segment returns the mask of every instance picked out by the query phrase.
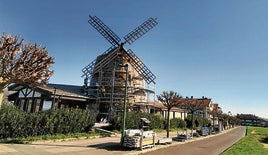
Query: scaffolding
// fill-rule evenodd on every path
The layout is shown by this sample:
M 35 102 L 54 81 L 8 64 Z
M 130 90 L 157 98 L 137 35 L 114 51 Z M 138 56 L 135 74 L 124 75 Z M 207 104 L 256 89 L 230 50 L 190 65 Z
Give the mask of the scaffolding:
M 134 110 L 145 111 L 148 100 L 154 99 L 154 89 L 155 83 L 154 81 L 155 77 L 142 62 L 133 52 L 127 51 L 121 47 L 119 47 L 97 57 L 98 58 L 92 62 L 96 63 L 87 69 L 91 74 L 85 78 L 87 82 L 88 86 L 86 91 L 88 95 L 95 96 L 96 98 L 97 110 L 100 118 L 108 119 L 114 113 L 122 111 L 122 106 L 125 94 L 126 71 L 123 65 L 128 64 L 128 73 L 127 100 L 128 110 Z

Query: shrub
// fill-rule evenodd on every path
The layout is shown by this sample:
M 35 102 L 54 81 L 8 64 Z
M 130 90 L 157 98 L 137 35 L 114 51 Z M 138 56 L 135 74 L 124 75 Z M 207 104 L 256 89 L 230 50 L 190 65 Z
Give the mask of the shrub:
M 128 112 L 126 116 L 126 129 L 140 129 L 142 124 L 141 123 L 141 118 L 146 118 L 150 121 L 149 128 L 152 129 L 163 129 L 164 127 L 164 119 L 157 115 L 145 113 L 137 112 Z M 118 114 L 113 116 L 110 121 L 111 126 L 111 130 L 120 130 L 121 128 L 122 118 L 122 114 L 120 113 Z
M 7 138 L 11 138 L 24 137 L 44 135 L 63 134 L 81 132 L 85 132 L 89 131 L 94 124 L 95 120 L 95 114 L 91 113 L 89 109 L 68 108 L 62 109 L 53 109 L 37 113 L 28 113 L 18 110 L 15 106 L 3 104 L 0 109 L 0 139 Z
M 170 128 L 185 128 L 186 126 L 186 122 L 180 118 L 174 118 L 170 120 Z
M 199 127 L 206 126 L 208 126 L 209 128 L 210 124 L 210 120 L 206 119 L 208 118 L 202 118 L 204 117 L 194 115 L 194 121 L 193 128 L 195 129 Z M 191 122 L 192 118 L 191 120 L 191 115 L 188 115 L 186 119 L 185 120 L 187 128 L 191 128 L 192 120 Z

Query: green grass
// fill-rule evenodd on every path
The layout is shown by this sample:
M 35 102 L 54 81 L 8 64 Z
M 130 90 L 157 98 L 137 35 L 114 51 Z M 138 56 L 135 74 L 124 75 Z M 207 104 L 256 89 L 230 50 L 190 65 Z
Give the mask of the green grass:
M 38 136 L 23 138 L 14 138 L 0 139 L 0 143 L 10 143 L 23 144 L 30 143 L 34 141 L 51 140 L 55 141 L 58 140 L 64 141 L 67 140 L 76 139 L 80 139 L 82 138 L 87 139 L 101 135 L 98 133 L 96 133 L 93 131 L 86 133 L 75 133 L 65 134 L 47 135 Z
M 268 155 L 268 148 L 264 148 L 264 145 L 262 144 L 267 144 L 268 146 L 268 128 L 256 127 L 250 127 L 252 126 L 248 127 L 247 136 L 246 136 L 239 141 L 229 149 L 223 153 L 221 154 L 224 155 Z

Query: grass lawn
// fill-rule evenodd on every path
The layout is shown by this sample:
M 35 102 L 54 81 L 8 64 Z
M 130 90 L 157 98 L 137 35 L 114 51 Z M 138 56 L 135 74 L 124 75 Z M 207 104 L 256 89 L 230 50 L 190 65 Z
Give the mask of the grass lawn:
M 268 128 L 257 127 L 253 127 L 249 126 L 248 128 L 247 135 L 229 149 L 222 154 L 223 155 L 268 155 Z

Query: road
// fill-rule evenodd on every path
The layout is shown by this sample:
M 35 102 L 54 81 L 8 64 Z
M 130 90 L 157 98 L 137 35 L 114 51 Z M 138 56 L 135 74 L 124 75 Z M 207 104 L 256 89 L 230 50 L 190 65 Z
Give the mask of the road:
M 172 146 L 167 148 L 145 153 L 142 155 L 173 155 L 177 154 L 188 155 L 197 155 L 195 154 L 202 155 L 217 155 L 221 153 L 230 147 L 239 140 L 245 135 L 246 129 L 245 127 L 238 127 L 227 133 L 216 136 L 214 136 L 204 139 L 196 141 L 194 141 L 180 145 Z
M 163 154 L 167 155 L 172 154 L 180 154 L 187 155 L 196 154 L 200 155 L 204 154 L 208 155 L 213 154 L 218 154 L 228 148 L 237 141 L 242 138 L 245 133 L 245 127 L 238 127 L 233 129 L 224 131 L 223 133 L 206 137 L 195 138 L 195 139 L 184 142 L 174 142 L 170 145 L 158 145 L 151 149 L 144 149 L 143 151 L 137 150 L 131 150 L 120 147 L 119 143 L 120 141 L 120 136 L 88 139 L 69 141 L 50 142 L 48 141 L 40 142 L 36 142 L 32 144 L 0 144 L 0 155 L 74 155 L 72 154 L 81 155 L 135 155 L 139 154 L 148 155 L 158 155 Z M 164 137 L 167 133 L 159 133 L 156 137 Z M 172 137 L 176 137 L 176 132 L 171 132 L 170 135 Z M 154 150 L 157 151 L 150 152 Z

